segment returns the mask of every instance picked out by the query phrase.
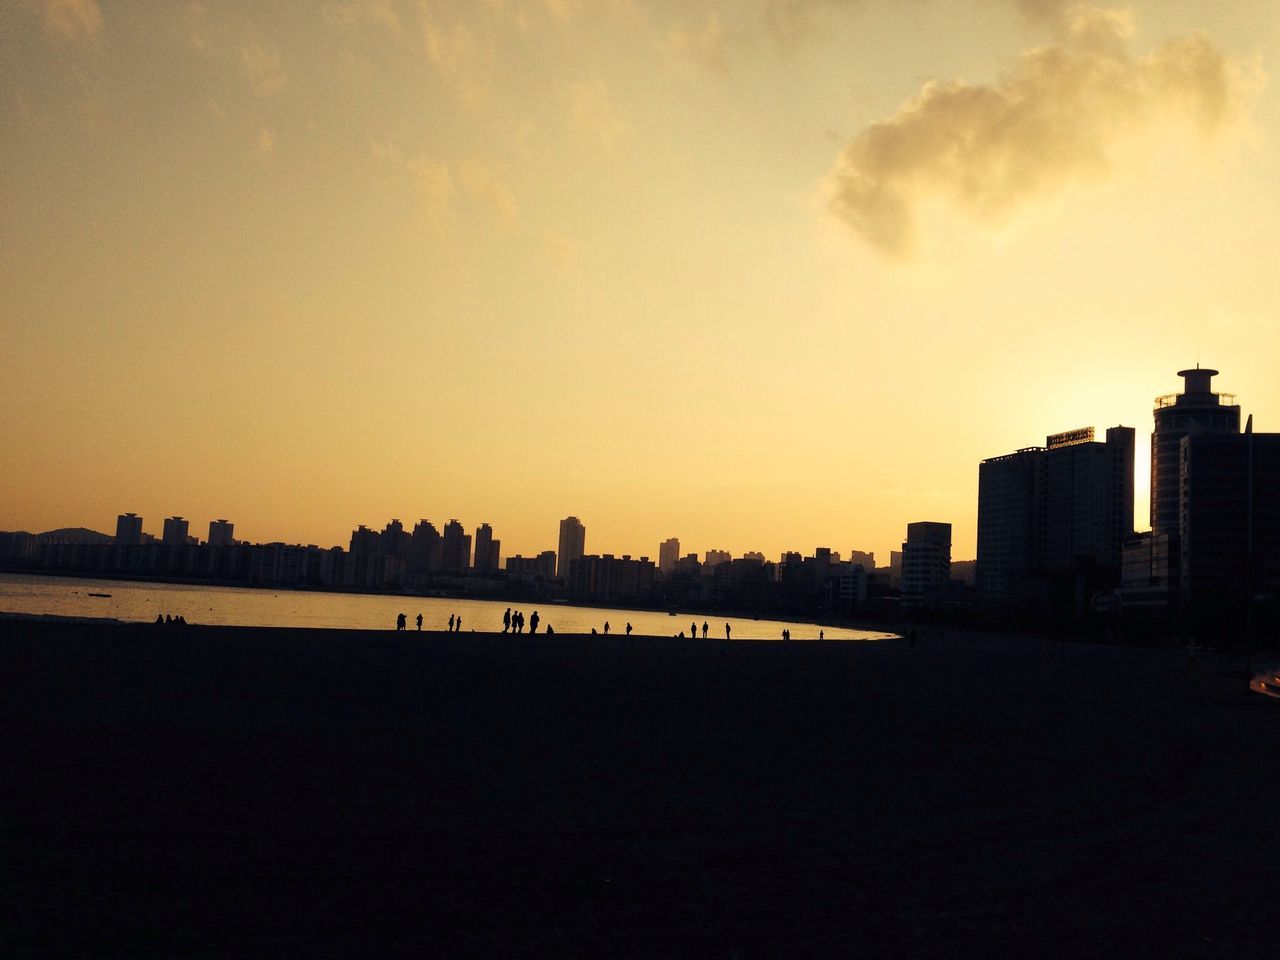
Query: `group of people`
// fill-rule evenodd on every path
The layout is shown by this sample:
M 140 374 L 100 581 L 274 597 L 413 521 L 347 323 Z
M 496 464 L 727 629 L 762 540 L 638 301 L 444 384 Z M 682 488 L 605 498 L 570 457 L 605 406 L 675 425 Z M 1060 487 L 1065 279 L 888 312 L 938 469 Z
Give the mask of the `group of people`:
M 187 622 L 182 615 L 173 616 L 166 614 L 158 614 L 154 623 L 160 625 L 186 625 Z
M 462 619 L 460 615 L 451 615 L 448 622 L 448 632 L 461 632 Z M 396 622 L 396 631 L 403 631 L 407 629 L 407 615 L 403 612 L 398 615 Z M 416 625 L 419 632 L 422 630 L 424 619 L 423 615 L 419 613 L 416 618 Z
M 525 626 L 525 617 L 522 611 L 513 611 L 508 607 L 503 616 L 503 633 L 523 633 Z M 529 618 L 530 634 L 537 633 L 540 618 L 536 609 Z M 546 630 L 548 634 L 553 635 L 555 630 L 548 624 Z

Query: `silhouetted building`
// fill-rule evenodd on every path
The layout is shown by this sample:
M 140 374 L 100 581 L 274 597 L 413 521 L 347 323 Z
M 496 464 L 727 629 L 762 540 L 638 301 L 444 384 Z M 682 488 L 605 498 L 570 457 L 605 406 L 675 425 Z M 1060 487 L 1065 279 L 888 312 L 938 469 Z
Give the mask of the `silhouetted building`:
M 902 546 L 902 603 L 908 606 L 931 606 L 936 604 L 949 579 L 952 524 L 943 522 L 922 521 L 907 524 L 907 539 Z
M 385 556 L 393 558 L 407 565 L 410 555 L 411 536 L 404 530 L 401 521 L 397 518 L 387 523 L 379 536 L 378 551 Z
M 134 513 L 126 513 L 118 516 L 115 538 L 116 546 L 134 546 L 142 544 L 142 518 Z
M 1120 426 L 1107 429 L 1105 443 L 1095 442 L 1092 427 L 1048 436 L 1045 447 L 1032 447 L 982 461 L 979 470 L 978 529 L 976 583 L 982 603 L 999 608 L 1038 599 L 1048 604 L 1047 575 L 1069 575 L 1082 578 L 1080 590 L 1087 592 L 1119 582 L 1124 542 L 1133 536 L 1133 428 Z
M 207 543 L 209 547 L 218 548 L 231 546 L 234 542 L 233 538 L 234 524 L 224 519 L 215 519 L 210 522 Z
M 548 550 L 540 553 L 535 557 L 527 557 L 519 556 L 509 557 L 506 562 L 506 570 L 509 575 L 525 578 L 539 578 L 547 580 L 554 578 L 555 574 L 556 552 Z
M 575 598 L 599 602 L 648 601 L 652 595 L 655 569 L 654 565 L 646 556 L 634 561 L 628 554 L 618 559 L 609 553 L 602 556 L 582 556 L 574 560 L 570 572 L 569 591 Z
M 742 560 L 754 561 L 764 565 L 767 561 L 765 555 L 761 552 L 757 551 L 748 551 L 743 554 Z
M 571 574 L 573 561 L 583 556 L 585 549 L 585 527 L 577 517 L 571 516 L 561 521 L 559 531 L 557 575 L 567 581 Z
M 849 562 L 860 566 L 869 573 L 875 570 L 875 557 L 873 552 L 867 552 L 856 550 L 851 550 Z
M 473 566 L 477 573 L 484 574 L 496 573 L 499 569 L 500 540 L 493 540 L 491 524 L 485 523 L 476 528 Z
M 467 572 L 470 566 L 471 556 L 471 536 L 466 534 L 461 524 L 455 519 L 451 519 L 444 527 L 442 539 L 442 572 L 458 574 Z
M 706 551 L 704 564 L 706 568 L 714 568 L 720 564 L 729 562 L 732 558 L 730 552 L 717 549 L 711 549 Z
M 359 555 L 376 555 L 380 553 L 380 534 L 362 524 L 352 533 L 349 544 L 349 553 Z
M 410 538 L 409 561 L 409 569 L 411 573 L 418 575 L 438 572 L 442 565 L 442 547 L 440 534 L 430 521 L 422 519 L 415 525 Z
M 185 546 L 187 542 L 189 524 L 188 521 L 178 516 L 164 519 L 162 541 L 165 546 L 172 547 L 178 547 Z
M 674 570 L 680 555 L 680 540 L 674 537 L 663 541 L 660 545 L 658 568 L 664 575 Z

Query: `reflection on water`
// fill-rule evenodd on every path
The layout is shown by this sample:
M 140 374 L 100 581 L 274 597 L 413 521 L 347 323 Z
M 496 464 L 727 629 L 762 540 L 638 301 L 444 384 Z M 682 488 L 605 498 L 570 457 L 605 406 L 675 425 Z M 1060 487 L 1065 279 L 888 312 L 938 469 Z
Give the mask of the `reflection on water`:
M 66 578 L 0 573 L 0 613 L 113 618 L 125 621 L 154 621 L 158 615 L 182 616 L 191 624 L 373 629 L 394 629 L 397 614 L 406 613 L 412 630 L 418 613 L 423 614 L 423 630 L 446 630 L 450 616 L 461 616 L 463 632 L 501 631 L 503 613 L 509 606 L 527 613 L 540 612 L 540 631 L 551 625 L 557 633 L 589 633 L 594 628 L 602 633 L 607 621 L 612 632 L 624 632 L 629 621 L 638 635 L 675 635 L 707 622 L 711 639 L 723 639 L 727 622 L 733 639 L 780 639 L 782 630 L 790 628 L 792 639 L 817 639 L 821 628 L 828 640 L 883 639 L 890 633 L 685 613 L 673 617 L 661 612 L 577 607 L 561 604 L 387 596 Z

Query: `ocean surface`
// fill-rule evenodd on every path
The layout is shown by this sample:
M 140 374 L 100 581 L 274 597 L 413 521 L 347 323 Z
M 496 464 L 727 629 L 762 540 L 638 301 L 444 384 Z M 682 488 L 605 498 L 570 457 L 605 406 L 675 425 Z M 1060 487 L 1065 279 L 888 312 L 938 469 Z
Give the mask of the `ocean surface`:
M 462 631 L 501 631 L 503 613 L 509 606 L 524 612 L 527 620 L 536 609 L 540 617 L 539 633 L 551 624 L 557 633 L 589 633 L 594 628 L 602 633 L 607 620 L 612 632 L 623 632 L 629 621 L 638 635 L 672 636 L 707 622 L 710 637 L 723 638 L 728 623 L 732 639 L 781 639 L 782 629 L 790 629 L 792 639 L 817 639 L 821 629 L 828 640 L 870 640 L 891 637 L 889 633 L 766 620 L 758 620 L 688 613 L 671 616 L 664 612 L 580 607 L 562 604 L 430 598 L 90 579 L 0 573 L 0 614 L 14 614 L 106 618 L 128 621 L 154 621 L 158 615 L 183 616 L 189 624 L 320 628 L 393 629 L 398 613 L 405 613 L 412 631 L 418 613 L 423 614 L 423 630 L 446 630 L 450 616 L 462 616 Z

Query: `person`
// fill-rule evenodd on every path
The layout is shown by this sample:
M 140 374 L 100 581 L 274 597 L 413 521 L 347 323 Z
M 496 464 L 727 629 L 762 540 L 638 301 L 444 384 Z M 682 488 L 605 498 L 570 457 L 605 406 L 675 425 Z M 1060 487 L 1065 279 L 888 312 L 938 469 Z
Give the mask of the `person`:
M 507 608 L 503 617 L 503 633 L 507 633 L 511 627 L 512 617 L 512 613 L 511 608 Z
M 598 635 L 598 631 L 595 627 L 591 627 L 591 635 L 596 636 L 594 635 Z
M 530 633 L 535 635 L 538 628 L 539 620 L 539 615 L 535 609 L 530 618 Z
M 607 635 L 609 634 L 610 628 L 609 622 L 606 620 L 604 624 L 604 634 Z
M 696 622 L 691 623 L 690 638 L 697 639 L 698 633 Z
M 626 634 L 628 637 L 631 635 L 633 628 L 631 624 L 628 621 L 625 628 Z
M 726 622 L 725 626 L 726 638 L 727 640 L 730 639 L 731 629 L 730 623 Z
M 163 614 L 158 613 L 157 618 L 155 622 L 157 624 L 163 625 L 164 621 Z
M 461 627 L 462 619 L 460 615 L 457 617 L 456 628 L 456 632 L 461 632 Z
M 547 624 L 545 632 L 547 636 L 554 636 L 554 630 L 553 625 Z
M 820 635 L 819 639 L 824 641 L 825 637 L 825 633 L 824 630 L 820 629 Z
M 705 620 L 702 626 L 702 636 L 705 640 L 708 636 L 709 626 Z
M 397 616 L 396 627 L 396 631 L 402 631 L 406 629 L 406 615 L 402 612 Z
M 421 633 L 423 621 L 423 617 L 422 613 L 419 613 L 416 618 L 417 630 Z
M 517 633 L 523 633 L 525 622 L 525 616 L 522 612 L 517 611 L 513 616 L 513 621 L 515 624 L 515 629 Z
M 165 624 L 172 624 L 173 621 L 171 615 L 166 614 L 164 620 Z
M 453 632 L 454 628 L 455 618 L 451 613 L 448 623 L 448 632 Z

